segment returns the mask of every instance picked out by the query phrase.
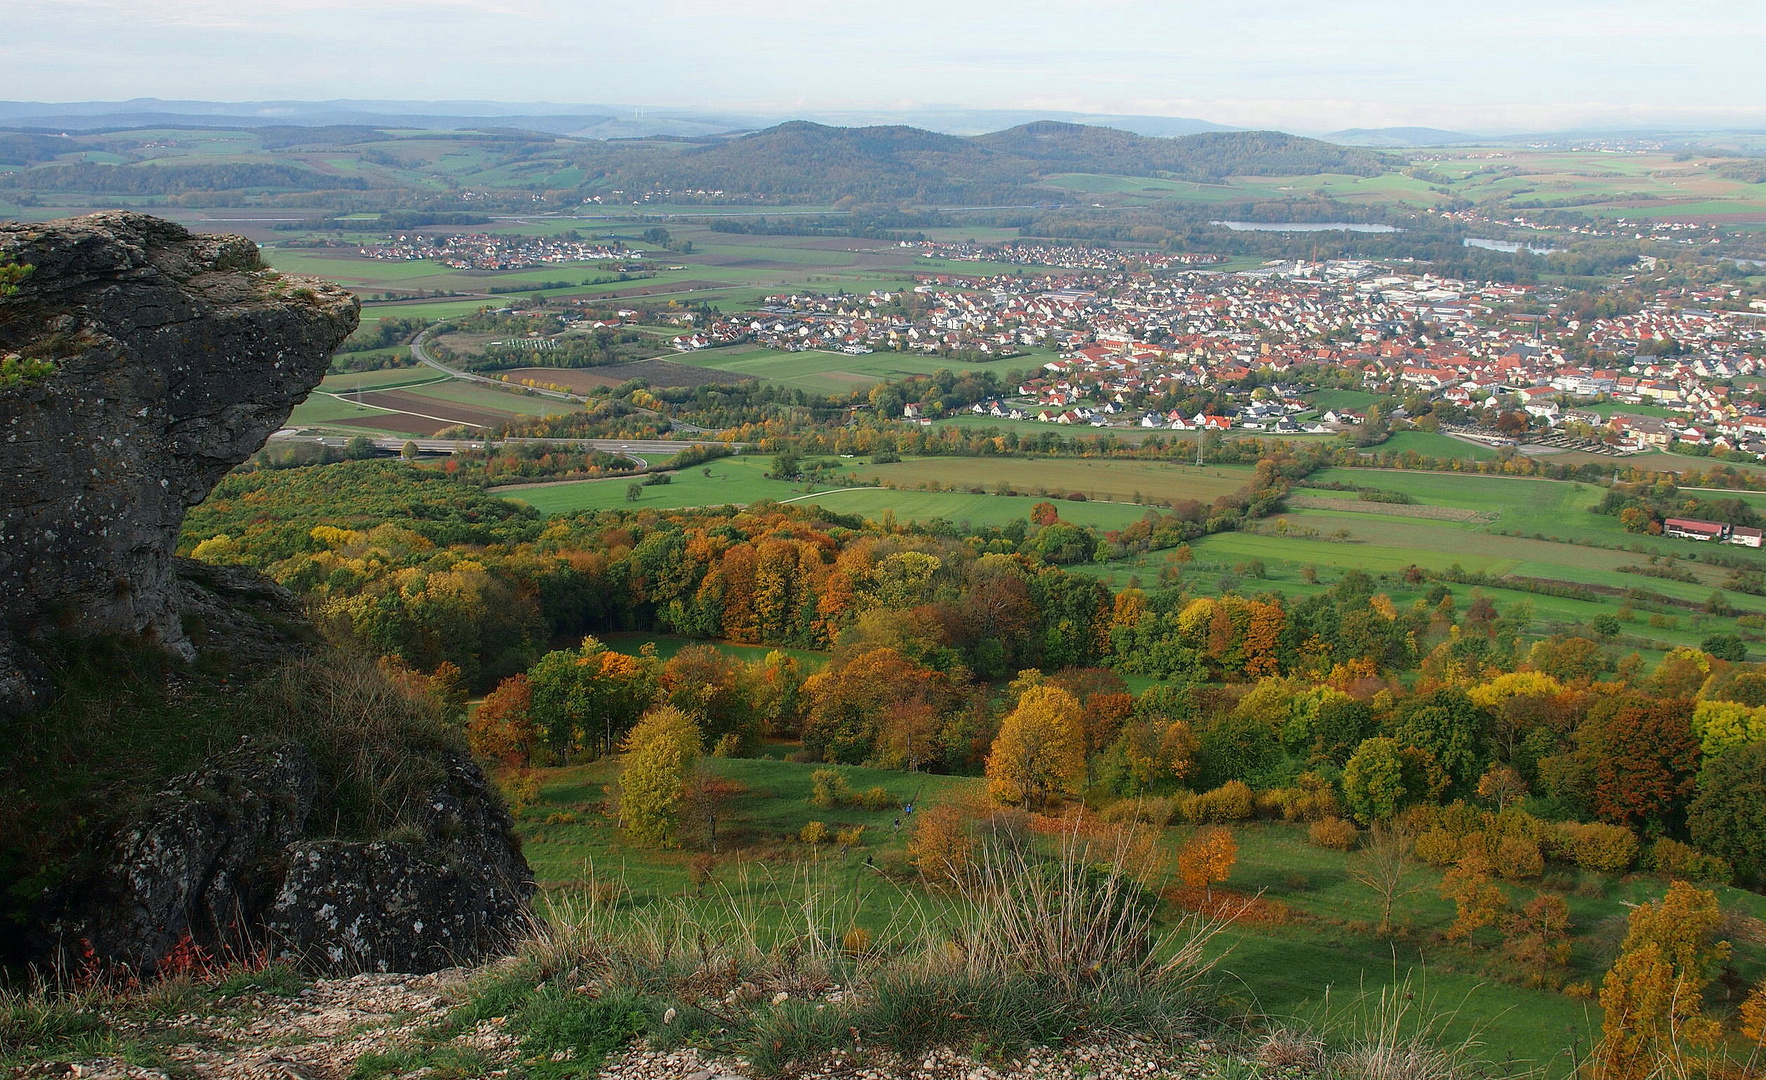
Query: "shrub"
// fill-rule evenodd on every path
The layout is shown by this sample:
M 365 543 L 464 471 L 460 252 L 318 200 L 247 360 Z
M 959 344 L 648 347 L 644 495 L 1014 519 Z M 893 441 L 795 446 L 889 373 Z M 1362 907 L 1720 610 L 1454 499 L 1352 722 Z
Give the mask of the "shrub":
M 1341 817 L 1343 809 L 1331 783 L 1316 772 L 1301 773 L 1293 787 L 1279 789 L 1281 814 L 1285 820 L 1317 821 L 1327 817 Z
M 814 845 L 822 844 L 829 840 L 830 832 L 826 824 L 820 821 L 811 821 L 806 823 L 799 832 L 799 840 L 804 843 Z
M 1099 818 L 1107 823 L 1116 824 L 1138 823 L 1162 828 L 1178 816 L 1179 803 L 1177 799 L 1162 797 L 1135 799 L 1122 799 L 1108 805 L 1099 812 Z
M 1186 807 L 1186 818 L 1193 823 L 1213 823 L 1246 820 L 1254 815 L 1256 807 L 1255 793 L 1243 781 L 1233 780 L 1196 797 Z
M 1506 836 L 1499 839 L 1496 846 L 1494 864 L 1501 876 L 1510 880 L 1520 880 L 1538 877 L 1544 869 L 1544 859 L 1539 843 L 1521 836 Z
M 1660 876 L 1687 881 L 1724 884 L 1731 883 L 1733 870 L 1725 859 L 1699 851 L 1690 845 L 1664 837 L 1656 841 L 1649 849 L 1648 863 Z
M 1354 846 L 1361 831 L 1351 822 L 1335 816 L 1322 818 L 1312 823 L 1308 831 L 1309 840 L 1313 845 L 1334 850 L 1347 851 Z
M 872 932 L 867 928 L 855 926 L 847 930 L 842 936 L 842 949 L 850 955 L 861 956 L 869 951 L 873 938 Z
M 1464 847 L 1461 838 L 1441 827 L 1436 827 L 1421 834 L 1417 839 L 1415 847 L 1415 855 L 1421 861 L 1431 866 L 1440 867 L 1450 866 L 1459 861 Z
M 523 772 L 504 781 L 502 785 L 503 793 L 509 804 L 512 815 L 520 817 L 525 811 L 538 797 L 540 787 L 538 779 L 529 773 Z
M 820 769 L 811 774 L 812 788 L 811 801 L 813 805 L 824 809 L 836 807 L 847 801 L 851 796 L 850 786 L 845 776 L 837 770 L 829 769 Z
M 690 859 L 688 865 L 688 879 L 696 894 L 702 893 L 704 886 L 710 882 L 714 874 L 717 861 L 716 856 L 709 853 L 698 853 Z
M 1559 823 L 1551 842 L 1553 854 L 1585 869 L 1617 873 L 1630 869 L 1638 855 L 1638 841 L 1632 831 L 1622 826 L 1594 823 Z
M 843 848 L 850 848 L 860 844 L 865 828 L 864 824 L 839 830 L 835 833 L 835 842 Z
M 858 798 L 864 809 L 875 812 L 881 812 L 897 808 L 899 804 L 898 800 L 886 789 L 881 786 L 874 786 L 866 791 Z

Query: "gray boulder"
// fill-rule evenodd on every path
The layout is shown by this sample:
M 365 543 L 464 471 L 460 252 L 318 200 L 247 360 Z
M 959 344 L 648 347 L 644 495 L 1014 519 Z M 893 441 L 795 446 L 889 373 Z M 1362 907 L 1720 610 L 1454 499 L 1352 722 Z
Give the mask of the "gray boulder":
M 508 815 L 474 762 L 454 757 L 399 837 L 365 842 L 303 839 L 321 779 L 311 755 L 296 745 L 265 749 L 244 746 L 173 782 L 138 806 L 106 839 L 90 844 L 75 871 L 47 898 L 44 922 L 61 963 L 149 973 L 190 958 L 234 959 L 272 955 L 327 972 L 386 971 L 425 973 L 475 960 L 507 944 L 527 927 L 527 901 L 535 888 Z

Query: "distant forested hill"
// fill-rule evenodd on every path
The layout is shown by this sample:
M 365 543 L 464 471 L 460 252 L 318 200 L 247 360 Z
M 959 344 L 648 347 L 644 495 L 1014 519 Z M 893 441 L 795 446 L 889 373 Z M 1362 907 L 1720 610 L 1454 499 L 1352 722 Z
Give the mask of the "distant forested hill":
M 252 189 L 279 190 L 365 190 L 369 184 L 360 177 L 327 176 L 309 168 L 268 163 L 129 165 L 83 163 L 42 166 L 25 171 L 0 175 L 0 187 L 29 188 L 39 191 L 142 195 L 178 195 L 197 192 Z
M 583 167 L 630 185 L 715 189 L 776 195 L 790 193 L 820 200 L 839 197 L 985 201 L 1024 199 L 1035 184 L 1050 174 L 1078 172 L 1216 180 L 1235 175 L 1305 175 L 1329 172 L 1373 177 L 1392 167 L 1380 154 L 1275 132 L 1217 132 L 1174 138 L 1146 137 L 1119 130 L 1055 122 L 1039 122 L 972 138 L 947 136 L 908 127 L 839 128 L 796 121 L 744 136 L 661 152 L 601 143 L 578 158 Z
M 1176 138 L 1152 138 L 1114 129 L 1053 122 L 1038 122 L 979 137 L 972 141 L 998 154 L 1008 154 L 1040 166 L 1043 172 L 1076 171 L 1220 181 L 1228 176 L 1305 175 L 1330 172 L 1362 176 L 1377 176 L 1391 166 L 1381 155 L 1274 131 L 1212 132 Z
M 906 126 L 842 127 L 795 121 L 737 136 L 596 140 L 488 126 L 475 130 L 409 131 L 361 126 L 108 130 L 53 136 L 37 132 L 0 132 L 0 189 L 22 193 L 249 199 L 294 193 L 318 194 L 317 205 L 378 209 L 458 202 L 461 190 L 512 205 L 542 201 L 569 206 L 595 196 L 715 191 L 764 203 L 857 201 L 1006 205 L 1047 200 L 1052 193 L 1039 185 L 1051 175 L 1076 172 L 1218 181 L 1229 177 L 1334 173 L 1376 176 L 1397 164 L 1376 152 L 1273 132 L 1213 132 L 1174 138 L 1150 137 L 1110 128 L 1044 121 L 976 137 L 957 137 Z

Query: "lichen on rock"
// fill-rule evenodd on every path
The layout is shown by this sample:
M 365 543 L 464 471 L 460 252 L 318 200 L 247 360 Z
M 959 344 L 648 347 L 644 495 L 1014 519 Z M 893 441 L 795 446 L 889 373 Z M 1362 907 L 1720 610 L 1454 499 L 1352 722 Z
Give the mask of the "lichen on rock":
M 358 323 L 358 301 L 336 285 L 276 274 L 243 237 L 195 235 L 173 223 L 134 213 L 106 213 L 40 224 L 0 224 L 0 263 L 33 267 L 0 302 L 0 356 L 33 376 L 0 382 L 0 718 L 21 734 L 64 715 L 85 715 L 102 763 L 143 752 L 131 719 L 232 708 L 251 715 L 237 748 L 133 768 L 110 790 L 95 789 L 53 825 L 36 822 L 44 855 L 15 862 L 51 883 L 29 910 L 33 959 L 51 967 L 150 974 L 192 956 L 282 955 L 323 970 L 429 971 L 482 956 L 525 928 L 533 882 L 509 817 L 448 716 L 406 700 L 372 663 L 327 652 L 293 595 L 254 571 L 174 557 L 183 517 L 230 470 L 255 452 L 324 375 L 333 351 Z M 79 638 L 122 638 L 130 655 L 194 657 L 201 649 L 203 664 L 152 666 L 163 684 L 137 691 L 96 678 L 91 713 L 51 697 L 46 657 L 78 654 Z M 397 797 L 398 813 L 351 822 L 350 791 Z M 69 752 L 36 746 L 34 760 L 55 768 L 81 767 Z M 203 745 L 214 733 L 194 725 L 177 735 Z
M 41 375 L 0 389 L 0 708 L 17 712 L 40 704 L 45 685 L 32 649 L 51 635 L 142 634 L 185 656 L 191 650 L 179 623 L 172 558 L 183 516 L 225 473 L 258 449 L 325 374 L 333 350 L 356 327 L 360 305 L 347 291 L 323 281 L 285 277 L 264 266 L 255 245 L 240 236 L 197 236 L 175 223 L 136 213 L 110 212 L 37 224 L 0 223 L 0 262 L 34 267 L 0 303 L 0 354 L 49 365 Z

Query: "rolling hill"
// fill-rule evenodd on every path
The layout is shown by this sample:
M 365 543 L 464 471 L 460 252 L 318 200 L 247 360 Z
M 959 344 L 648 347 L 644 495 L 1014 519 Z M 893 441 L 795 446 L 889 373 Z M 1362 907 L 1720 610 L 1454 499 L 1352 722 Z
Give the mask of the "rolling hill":
M 979 136 L 960 137 L 902 125 L 842 127 L 797 120 L 737 135 L 595 140 L 517 128 L 520 117 L 496 117 L 468 129 L 412 131 L 388 124 L 252 125 L 93 131 L 51 136 L 35 132 L 0 133 L 0 189 L 30 193 L 153 196 L 375 192 L 332 201 L 355 208 L 434 195 L 451 184 L 579 203 L 585 198 L 620 193 L 715 191 L 763 202 L 830 202 L 849 197 L 860 201 L 1007 205 L 1048 200 L 1052 191 L 1039 185 L 1052 175 L 1080 172 L 1218 182 L 1232 176 L 1340 174 L 1376 177 L 1394 166 L 1378 153 L 1270 131 L 1219 131 L 1168 138 L 1056 121 L 1038 121 Z

